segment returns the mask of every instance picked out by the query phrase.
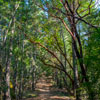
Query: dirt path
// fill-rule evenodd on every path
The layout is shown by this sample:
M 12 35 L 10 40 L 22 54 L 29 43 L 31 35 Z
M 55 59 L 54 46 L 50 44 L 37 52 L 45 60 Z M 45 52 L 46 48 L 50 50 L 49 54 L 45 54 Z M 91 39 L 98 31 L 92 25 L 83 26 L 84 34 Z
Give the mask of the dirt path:
M 48 83 L 46 80 L 47 79 L 42 79 L 38 81 L 37 88 L 36 87 L 37 95 L 39 95 L 33 98 L 25 99 L 23 100 L 75 100 L 70 98 L 68 98 L 70 97 L 58 95 L 57 91 L 53 89 L 51 89 L 52 84 L 51 84 L 50 80 Z

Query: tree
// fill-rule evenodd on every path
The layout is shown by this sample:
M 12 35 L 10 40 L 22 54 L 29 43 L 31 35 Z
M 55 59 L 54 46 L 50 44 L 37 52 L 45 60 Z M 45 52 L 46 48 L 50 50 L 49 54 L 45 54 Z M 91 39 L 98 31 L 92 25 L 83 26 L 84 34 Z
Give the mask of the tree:
M 82 98 L 81 94 L 83 94 L 82 92 L 89 94 L 89 99 L 94 100 L 97 95 L 94 95 L 94 89 L 97 93 L 100 91 L 99 86 L 99 74 L 100 70 L 98 66 L 99 66 L 99 27 L 98 29 L 99 23 L 99 18 L 100 18 L 98 10 L 95 6 L 96 1 L 88 0 L 34 0 L 10 1 L 0 0 L 0 11 L 2 15 L 0 21 L 0 79 L 0 96 L 5 100 L 8 96 L 8 100 L 13 99 L 21 99 L 27 90 L 35 91 L 35 86 L 37 81 L 42 73 L 45 73 L 46 76 L 51 76 L 55 84 L 60 88 L 66 88 L 66 90 L 70 95 L 75 96 L 77 100 L 81 100 Z M 90 87 L 95 87 L 93 88 Z

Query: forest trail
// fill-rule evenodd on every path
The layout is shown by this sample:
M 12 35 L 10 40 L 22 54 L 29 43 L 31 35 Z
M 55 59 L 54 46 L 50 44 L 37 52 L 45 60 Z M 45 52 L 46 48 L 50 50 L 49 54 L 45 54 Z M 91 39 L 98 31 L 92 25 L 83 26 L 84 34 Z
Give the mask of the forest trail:
M 52 88 L 52 84 L 51 81 L 46 78 L 44 79 L 40 79 L 37 84 L 36 86 L 37 96 L 35 97 L 24 99 L 22 100 L 74 100 L 76 99 L 71 99 L 71 98 L 67 96 L 61 95 L 61 93 L 59 93 L 59 90 Z

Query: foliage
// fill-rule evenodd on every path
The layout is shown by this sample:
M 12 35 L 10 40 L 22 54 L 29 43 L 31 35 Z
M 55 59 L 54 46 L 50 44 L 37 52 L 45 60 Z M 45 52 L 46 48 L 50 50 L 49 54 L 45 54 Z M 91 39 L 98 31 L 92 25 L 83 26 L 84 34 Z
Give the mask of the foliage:
M 100 60 L 100 28 L 97 28 L 97 26 L 100 26 L 99 19 L 100 21 L 100 13 L 98 8 L 96 8 L 95 3 L 97 1 L 85 0 L 75 0 L 73 3 L 73 0 L 67 0 L 71 9 L 67 10 L 63 0 L 19 0 L 21 1 L 15 0 L 0 0 L 0 94 L 4 97 L 9 88 L 11 96 L 11 98 L 17 98 L 15 99 L 21 98 L 25 91 L 30 90 L 34 90 L 36 84 L 39 78 L 43 75 L 47 77 L 51 76 L 54 82 L 58 87 L 67 89 L 70 95 L 74 94 L 76 84 L 74 67 L 77 66 L 79 86 L 76 90 L 84 91 L 84 93 L 87 93 L 95 91 L 98 93 L 100 92 L 100 70 L 99 66 Z M 78 58 L 77 53 L 75 54 L 75 58 L 73 56 L 73 37 L 66 27 L 67 26 L 69 30 L 73 31 L 73 25 L 70 21 L 70 18 L 75 18 L 75 27 L 77 31 L 76 39 L 75 41 L 77 50 L 81 56 L 80 44 L 77 38 L 77 34 L 80 40 L 83 52 L 82 53 L 83 57 Z M 86 67 L 86 77 L 89 81 L 85 83 L 84 79 L 81 66 L 81 61 Z M 7 73 L 10 78 L 8 83 Z M 76 11 L 72 13 L 71 10 Z M 74 9 L 73 5 L 76 5 Z M 74 32 L 71 33 L 75 35 Z M 91 88 L 91 91 L 88 90 Z M 73 63 L 75 59 L 75 63 Z M 72 15 L 75 14 L 75 16 Z

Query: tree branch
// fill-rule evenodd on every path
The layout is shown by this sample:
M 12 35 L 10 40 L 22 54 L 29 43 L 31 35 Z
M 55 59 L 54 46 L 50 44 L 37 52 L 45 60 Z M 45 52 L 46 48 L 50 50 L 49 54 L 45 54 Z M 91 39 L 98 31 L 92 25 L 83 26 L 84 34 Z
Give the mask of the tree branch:
M 49 66 L 53 68 L 55 68 L 61 71 L 62 71 L 68 76 L 72 83 L 72 85 L 74 81 L 73 80 L 70 75 L 66 72 L 66 70 L 60 68 L 50 64 L 45 63 L 45 62 L 42 58 L 41 61 L 42 61 L 44 65 Z
M 60 50 L 59 50 L 56 48 L 64 57 L 65 59 L 68 63 L 71 69 L 73 70 L 73 68 L 71 64 L 64 53 L 63 52 L 63 51 L 60 46 L 56 37 L 54 37 Z

